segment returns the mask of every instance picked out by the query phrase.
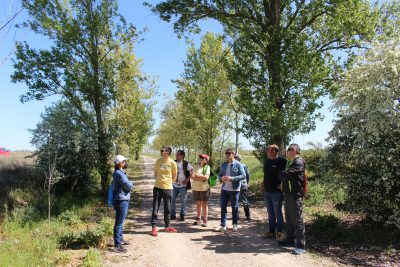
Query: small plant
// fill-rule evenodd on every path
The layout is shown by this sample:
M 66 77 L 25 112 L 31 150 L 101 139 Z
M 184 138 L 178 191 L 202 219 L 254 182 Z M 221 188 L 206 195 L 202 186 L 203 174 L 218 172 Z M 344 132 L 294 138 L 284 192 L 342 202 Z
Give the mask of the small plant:
M 83 223 L 82 222 L 78 215 L 73 211 L 67 210 L 58 216 L 59 221 L 62 222 L 67 225 L 74 226 L 72 225 L 77 225 L 81 223 Z
M 112 220 L 108 218 L 103 218 L 99 225 L 92 229 L 88 228 L 84 231 L 79 232 L 73 231 L 69 231 L 59 237 L 59 244 L 64 248 L 88 248 L 93 247 L 100 248 L 104 248 L 106 244 L 106 239 L 111 236 L 112 236 L 113 232 L 113 227 Z
M 101 253 L 98 250 L 94 248 L 90 248 L 86 254 L 81 265 L 83 267 L 99 267 L 103 265 L 101 263 L 102 261 Z

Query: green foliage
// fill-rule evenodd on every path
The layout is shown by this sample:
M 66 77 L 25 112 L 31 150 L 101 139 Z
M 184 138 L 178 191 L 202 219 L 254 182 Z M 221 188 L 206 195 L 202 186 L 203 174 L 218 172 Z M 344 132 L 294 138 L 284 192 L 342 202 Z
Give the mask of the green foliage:
M 330 93 L 332 81 L 347 65 L 342 59 L 334 56 L 333 51 L 341 50 L 350 53 L 352 48 L 362 46 L 362 40 L 370 39 L 374 36 L 378 21 L 378 9 L 370 6 L 370 1 L 365 0 L 313 1 L 279 1 L 243 0 L 239 1 L 223 0 L 208 1 L 204 0 L 195 1 L 187 0 L 168 0 L 156 4 L 152 10 L 167 22 L 173 21 L 175 32 L 182 33 L 198 30 L 198 22 L 205 18 L 217 19 L 222 25 L 232 48 L 234 56 L 233 64 L 228 64 L 230 81 L 239 89 L 236 100 L 244 113 L 243 131 L 245 136 L 250 139 L 257 150 L 257 156 L 262 160 L 267 144 L 276 143 L 282 148 L 293 135 L 299 133 L 306 133 L 315 128 L 315 120 L 323 116 L 316 112 L 323 104 L 317 99 Z
M 72 160 L 83 159 L 89 164 L 93 164 L 100 174 L 102 191 L 106 193 L 110 176 L 109 159 L 111 155 L 114 130 L 108 123 L 110 118 L 110 112 L 114 107 L 117 98 L 117 94 L 121 89 L 120 78 L 128 85 L 132 85 L 135 78 L 137 84 L 141 84 L 140 80 L 144 76 L 137 76 L 134 69 L 136 62 L 128 62 L 132 57 L 132 48 L 138 36 L 136 29 L 133 25 L 127 24 L 125 19 L 119 14 L 116 0 L 62 1 L 53 0 L 49 1 L 37 1 L 23 0 L 22 5 L 29 15 L 29 19 L 20 26 L 28 29 L 51 40 L 53 45 L 48 49 L 34 49 L 25 42 L 17 42 L 16 47 L 16 61 L 13 66 L 15 70 L 11 77 L 14 82 L 24 82 L 28 88 L 28 92 L 21 97 L 21 101 L 40 100 L 51 95 L 59 95 L 71 108 L 73 115 L 67 122 L 67 126 L 75 126 L 82 131 L 74 131 L 72 136 L 64 140 L 69 148 L 74 148 Z M 137 149 L 144 143 L 148 133 L 148 122 L 140 123 L 146 130 L 139 135 L 135 136 L 139 141 L 133 146 Z M 52 128 L 47 136 L 42 135 L 38 142 L 49 143 L 49 137 L 57 134 L 57 128 Z M 82 165 L 77 176 L 78 181 L 85 180 L 88 175 L 81 175 L 84 170 L 90 174 L 92 169 Z M 148 119 L 148 108 L 139 105 L 138 117 L 146 110 L 144 120 Z M 60 150 L 57 157 L 67 156 L 67 152 Z M 127 137 L 124 141 L 132 145 L 132 137 Z M 90 157 L 80 154 L 84 152 L 93 151 Z M 67 166 L 78 166 L 78 161 Z M 120 58 L 126 56 L 126 61 Z
M 337 120 L 330 136 L 334 144 L 330 149 L 328 157 L 334 173 L 348 187 L 349 200 L 346 204 L 355 211 L 364 213 L 373 220 L 394 225 L 400 229 L 400 184 L 398 167 L 400 163 L 398 155 L 400 151 L 400 107 L 399 96 L 400 42 L 396 36 L 391 40 L 383 42 L 374 42 L 372 48 L 356 60 L 354 66 L 342 78 L 336 104 L 339 111 Z
M 219 147 L 218 150 L 222 150 L 227 141 L 229 126 L 228 122 L 233 114 L 228 106 L 230 102 L 229 96 L 231 88 L 231 84 L 228 78 L 228 74 L 224 64 L 232 58 L 227 47 L 224 47 L 222 37 L 208 32 L 202 39 L 201 46 L 197 48 L 193 45 L 189 48 L 185 65 L 185 69 L 181 76 L 181 79 L 175 81 L 178 87 L 178 90 L 175 95 L 175 100 L 168 103 L 163 113 L 164 120 L 161 124 L 158 135 L 154 141 L 153 146 L 160 146 L 166 144 L 176 147 L 196 147 L 211 157 L 212 161 L 216 161 L 218 157 L 212 157 L 218 143 Z
M 42 121 L 38 123 L 35 129 L 31 130 L 32 136 L 31 142 L 37 149 L 35 153 L 37 156 L 37 166 L 38 172 L 43 174 L 48 168 L 49 157 L 56 159 L 56 169 L 65 177 L 55 186 L 58 188 L 57 192 L 61 193 L 72 190 L 87 195 L 90 191 L 100 187 L 99 182 L 94 179 L 98 161 L 96 150 L 96 144 L 95 137 L 91 131 L 86 127 L 77 114 L 79 112 L 69 102 L 65 101 L 56 104 L 52 107 L 46 109 L 46 112 L 42 116 Z
M 83 222 L 81 220 L 79 217 L 74 211 L 68 210 L 58 216 L 58 220 L 63 223 L 70 226 L 74 226 L 79 224 Z
M 102 263 L 102 259 L 100 251 L 94 248 L 90 248 L 86 254 L 81 265 L 83 267 L 99 267 L 103 266 Z
M 99 225 L 93 228 L 88 228 L 83 231 L 77 231 L 74 229 L 65 233 L 58 238 L 58 241 L 62 248 L 76 248 L 105 247 L 105 243 L 107 238 L 111 237 L 113 233 L 113 223 L 111 219 L 107 218 L 103 218 Z

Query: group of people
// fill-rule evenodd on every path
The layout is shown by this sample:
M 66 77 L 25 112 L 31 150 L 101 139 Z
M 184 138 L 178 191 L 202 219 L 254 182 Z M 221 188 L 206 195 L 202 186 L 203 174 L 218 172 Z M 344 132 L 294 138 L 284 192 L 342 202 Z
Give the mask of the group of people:
M 279 147 L 275 145 L 270 145 L 267 150 L 267 159 L 264 163 L 264 178 L 261 187 L 268 213 L 268 230 L 262 237 L 269 238 L 276 238 L 280 245 L 289 246 L 295 246 L 294 254 L 301 254 L 305 252 L 305 235 L 302 211 L 303 207 L 305 168 L 305 162 L 300 156 L 300 148 L 296 143 L 288 146 L 286 158 L 279 156 Z M 176 229 L 171 226 L 171 220 L 177 220 L 176 203 L 179 195 L 181 205 L 179 216 L 179 221 L 185 221 L 187 205 L 187 192 L 192 188 L 192 197 L 196 204 L 196 217 L 193 224 L 207 227 L 208 217 L 208 201 L 211 193 L 210 178 L 214 173 L 209 164 L 210 158 L 205 154 L 199 154 L 199 162 L 193 167 L 185 158 L 184 150 L 177 150 L 175 161 L 170 158 L 172 151 L 171 147 L 162 147 L 161 152 L 161 158 L 156 161 L 154 168 L 155 185 L 153 189 L 153 201 L 151 219 L 151 236 L 157 236 L 158 211 L 163 200 L 165 232 L 176 233 Z M 221 233 L 227 230 L 227 205 L 230 200 L 232 211 L 232 231 L 238 232 L 239 205 L 242 201 L 244 208 L 245 220 L 251 220 L 247 189 L 250 176 L 246 165 L 241 162 L 241 156 L 232 149 L 227 149 L 225 153 L 226 159 L 219 168 L 218 179 L 222 185 L 220 195 L 220 206 L 221 212 L 220 225 L 213 230 Z M 115 157 L 115 171 L 113 175 L 113 205 L 116 212 L 116 217 L 114 229 L 114 252 L 127 252 L 124 247 L 127 243 L 122 236 L 122 226 L 128 210 L 130 195 L 133 184 L 128 179 L 123 169 L 127 167 L 127 158 L 120 155 Z M 284 202 L 286 225 L 286 235 L 283 231 L 283 219 L 282 206 Z
M 177 151 L 175 161 L 170 158 L 172 151 L 171 147 L 163 147 L 161 150 L 161 158 L 156 161 L 154 169 L 154 174 L 156 182 L 153 191 L 153 206 L 151 223 L 152 229 L 151 233 L 154 237 L 158 235 L 157 222 L 159 208 L 162 199 L 164 206 L 164 220 L 166 232 L 177 232 L 170 224 L 171 220 L 177 220 L 176 201 L 179 195 L 181 203 L 181 208 L 179 214 L 180 222 L 185 220 L 187 204 L 187 191 L 192 188 L 192 195 L 196 205 L 196 217 L 193 224 L 207 227 L 208 217 L 208 202 L 211 190 L 209 179 L 213 172 L 209 164 L 210 157 L 205 154 L 199 154 L 199 162 L 194 168 L 189 162 L 185 160 L 185 153 L 182 149 Z M 227 205 L 229 200 L 231 201 L 233 222 L 233 231 L 237 231 L 238 213 L 239 199 L 241 199 L 244 206 L 245 215 L 247 220 L 251 219 L 247 196 L 247 184 L 249 180 L 249 174 L 246 166 L 240 163 L 240 155 L 235 153 L 232 149 L 228 149 L 225 154 L 227 159 L 221 167 L 218 176 L 219 181 L 223 184 L 221 192 L 221 225 L 214 230 L 219 231 L 226 231 Z

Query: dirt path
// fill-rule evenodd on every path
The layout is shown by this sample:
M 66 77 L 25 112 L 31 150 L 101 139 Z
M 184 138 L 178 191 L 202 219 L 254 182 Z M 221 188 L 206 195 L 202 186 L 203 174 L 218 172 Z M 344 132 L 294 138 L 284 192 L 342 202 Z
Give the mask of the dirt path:
M 152 189 L 154 185 L 153 171 L 154 159 L 145 156 L 145 175 L 135 179 L 136 196 L 140 196 L 140 200 L 134 199 L 135 204 L 133 208 L 134 217 L 130 214 L 127 219 L 124 237 L 133 243 L 128 246 L 128 253 L 123 255 L 107 252 L 104 266 L 223 266 L 310 266 L 331 266 L 335 264 L 325 260 L 313 259 L 308 255 L 295 256 L 290 254 L 291 250 L 279 247 L 274 240 L 265 240 L 260 238 L 260 234 L 264 231 L 265 227 L 262 223 L 265 216 L 256 211 L 252 213 L 253 220 L 249 222 L 239 221 L 239 232 L 233 233 L 231 227 L 231 218 L 228 216 L 228 231 L 224 233 L 212 232 L 213 228 L 219 225 L 219 187 L 214 188 L 209 202 L 209 224 L 206 228 L 192 225 L 195 215 L 195 207 L 192 202 L 191 191 L 188 195 L 188 210 L 185 222 L 172 221 L 172 225 L 177 229 L 179 233 L 167 233 L 160 231 L 158 237 L 149 236 L 150 228 L 150 220 L 152 201 Z M 163 209 L 161 206 L 159 214 L 159 229 L 163 229 Z M 178 201 L 177 211 L 180 206 Z M 230 209 L 227 215 L 231 215 Z

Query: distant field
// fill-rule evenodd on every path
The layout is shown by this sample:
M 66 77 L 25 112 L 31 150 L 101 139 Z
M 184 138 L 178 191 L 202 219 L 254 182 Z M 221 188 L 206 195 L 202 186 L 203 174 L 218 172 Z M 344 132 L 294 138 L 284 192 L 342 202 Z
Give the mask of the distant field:
M 0 169 L 2 169 L 7 168 L 7 169 L 11 168 L 15 169 L 15 168 L 28 165 L 32 166 L 34 163 L 34 158 L 28 156 L 32 156 L 32 152 L 28 151 L 19 151 L 15 152 L 10 152 L 10 156 L 6 156 L 0 155 Z

